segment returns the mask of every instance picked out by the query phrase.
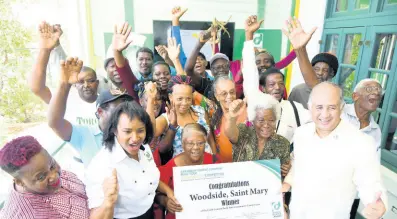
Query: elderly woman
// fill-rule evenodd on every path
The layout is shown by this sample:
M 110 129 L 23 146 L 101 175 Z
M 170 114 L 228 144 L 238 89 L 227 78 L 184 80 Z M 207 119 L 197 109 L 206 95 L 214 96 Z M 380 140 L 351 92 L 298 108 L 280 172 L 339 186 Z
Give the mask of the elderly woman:
M 159 182 L 159 172 L 154 162 L 150 147 L 147 145 L 151 140 L 153 136 L 153 130 L 149 115 L 136 102 L 124 102 L 116 108 L 110 118 L 107 128 L 104 130 L 103 139 L 104 146 L 92 160 L 86 171 L 86 177 L 87 193 L 89 200 L 89 207 L 91 210 L 91 215 L 100 218 L 128 218 L 151 219 L 154 217 L 153 212 L 153 202 L 157 190 L 165 194 L 169 197 L 173 197 L 173 191 L 165 184 Z M 105 190 L 101 189 L 102 184 L 104 184 Z
M 213 84 L 213 91 L 215 99 L 216 106 L 216 110 L 211 120 L 211 127 L 214 132 L 215 139 L 219 155 L 222 162 L 233 162 L 232 151 L 232 145 L 228 138 L 225 134 L 225 124 L 226 116 L 224 116 L 228 114 L 230 104 L 237 99 L 236 92 L 236 87 L 234 81 L 227 76 L 221 76 L 216 78 Z M 243 123 L 248 125 L 247 116 L 246 110 L 237 117 L 236 123 L 238 124 Z
M 190 85 L 191 81 L 189 76 L 179 75 L 171 78 L 168 85 L 169 87 L 169 94 L 170 102 L 168 113 L 166 113 L 156 119 L 156 136 L 163 134 L 167 136 L 174 136 L 173 147 L 168 148 L 164 148 L 159 152 L 163 153 L 169 150 L 173 150 L 173 157 L 183 152 L 182 141 L 181 135 L 184 125 L 191 123 L 198 123 L 202 125 L 209 131 L 209 126 L 208 117 L 204 109 L 200 106 L 192 106 L 194 88 Z M 215 143 L 211 132 L 208 136 L 208 144 L 205 145 L 205 150 L 210 153 L 215 152 Z
M 282 166 L 286 167 L 290 160 L 289 141 L 285 138 L 275 133 L 276 124 L 280 117 L 281 112 L 281 108 L 277 100 L 270 95 L 262 93 L 259 89 L 259 78 L 258 69 L 255 62 L 255 56 L 253 43 L 252 40 L 244 42 L 243 57 L 244 94 L 247 98 L 248 110 L 248 119 L 253 125 L 249 127 L 241 124 L 237 126 L 237 117 L 244 111 L 245 103 L 241 100 L 236 100 L 231 103 L 229 107 L 229 111 L 226 120 L 226 124 L 225 133 L 233 145 L 233 161 L 243 161 L 279 158 Z M 285 177 L 290 168 L 282 168 L 282 173 Z M 250 24 L 247 25 L 246 29 L 250 29 Z
M 182 133 L 182 142 L 183 152 L 168 162 L 166 165 L 159 167 L 160 173 L 160 180 L 165 183 L 168 184 L 171 189 L 174 189 L 173 178 L 173 167 L 186 166 L 208 164 L 220 163 L 220 160 L 214 155 L 204 152 L 204 148 L 206 143 L 207 135 L 207 130 L 201 125 L 197 123 L 191 123 L 184 126 Z M 166 215 L 166 219 L 174 219 L 175 215 L 173 211 L 168 211 Z M 175 206 L 175 209 L 182 210 L 180 206 Z
M 89 218 L 90 214 L 87 202 L 87 197 L 85 191 L 85 187 L 82 181 L 78 179 L 76 175 L 70 172 L 62 170 L 57 163 L 40 144 L 37 140 L 30 136 L 24 136 L 15 139 L 6 144 L 0 151 L 0 163 L 1 169 L 11 175 L 14 179 L 13 187 L 10 192 L 6 202 L 0 214 L 0 218 L 22 218 L 26 219 L 43 218 L 58 218 L 62 219 L 75 218 Z

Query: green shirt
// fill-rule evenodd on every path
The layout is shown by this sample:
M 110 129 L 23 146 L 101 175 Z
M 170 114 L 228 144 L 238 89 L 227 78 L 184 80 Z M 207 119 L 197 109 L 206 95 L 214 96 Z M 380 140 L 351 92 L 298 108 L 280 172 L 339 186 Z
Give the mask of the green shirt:
M 290 160 L 290 144 L 288 140 L 282 136 L 275 133 L 270 138 L 267 142 L 262 153 L 259 155 L 257 135 L 254 127 L 248 127 L 244 124 L 238 124 L 239 134 L 237 144 L 233 144 L 233 162 L 244 161 L 266 160 L 273 159 L 280 159 L 281 165 L 282 165 Z

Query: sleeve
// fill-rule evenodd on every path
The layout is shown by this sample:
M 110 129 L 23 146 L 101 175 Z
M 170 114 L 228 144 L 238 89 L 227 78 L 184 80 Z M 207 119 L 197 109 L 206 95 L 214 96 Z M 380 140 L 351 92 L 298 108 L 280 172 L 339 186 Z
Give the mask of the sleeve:
M 308 123 L 312 121 L 311 116 L 308 110 L 304 108 L 302 104 L 295 102 L 294 102 L 297 108 L 298 112 L 301 125 L 301 126 Z
M 297 92 L 295 88 L 295 87 L 294 87 L 288 97 L 288 101 L 289 100 L 297 102 L 297 97 L 296 94 L 297 96 Z
M 133 73 L 129 64 L 128 59 L 126 59 L 125 66 L 121 68 L 120 68 L 116 66 L 117 72 L 118 72 L 120 77 L 123 82 L 122 86 L 126 89 L 129 95 L 133 96 L 133 97 L 139 104 L 139 98 L 137 93 L 134 88 L 137 83 L 139 82 L 138 80 Z
M 278 147 L 280 151 L 280 159 L 281 165 L 282 165 L 290 160 L 290 144 L 288 140 L 283 137 L 279 136 L 281 137 Z
M 387 202 L 386 191 L 382 184 L 380 169 L 380 165 L 377 156 L 376 152 L 373 150 L 375 142 L 371 137 L 362 133 L 361 142 L 357 142 L 360 147 L 360 154 L 355 157 L 355 164 L 353 176 L 353 181 L 355 184 L 360 197 L 364 205 L 366 205 L 375 201 L 375 197 L 378 192 L 382 192 L 381 198 L 385 206 L 387 206 Z
M 245 41 L 244 43 L 243 54 L 243 67 L 242 71 L 244 79 L 243 84 L 244 91 L 244 95 L 250 100 L 249 96 L 250 97 L 255 98 L 258 94 L 262 94 L 261 93 L 258 88 L 259 86 L 259 76 L 257 67 L 255 61 L 254 45 L 252 40 L 250 41 Z
M 89 132 L 89 128 L 85 126 L 75 125 L 72 124 L 72 132 L 71 137 L 69 142 L 75 150 L 77 150 L 80 154 L 84 145 L 82 145 L 84 133 Z
M 293 181 L 295 168 L 294 167 L 294 158 L 292 157 L 294 157 L 292 154 L 291 159 L 291 168 L 287 175 L 284 179 L 284 183 L 288 183 L 292 188 L 293 186 Z
M 234 144 L 232 144 L 232 149 L 233 161 L 238 161 L 233 158 L 237 157 L 236 158 L 236 159 L 238 158 L 244 148 L 244 139 L 248 139 L 247 138 L 246 134 L 248 133 L 249 126 L 248 128 L 244 123 L 240 123 L 242 124 L 238 124 L 237 127 L 239 131 L 239 134 L 237 142 Z
M 285 58 L 275 64 L 275 67 L 279 69 L 282 69 L 286 67 L 296 58 L 296 54 L 294 50 L 292 50 Z
M 100 164 L 104 162 L 97 162 L 101 160 L 99 156 L 95 156 L 88 167 L 85 172 L 85 178 L 84 182 L 88 199 L 88 205 L 89 209 L 100 207 L 103 202 L 105 197 L 104 194 L 103 190 L 102 185 L 106 177 L 110 176 L 110 174 L 105 166 Z
M 182 66 L 184 69 L 187 58 L 183 49 L 181 35 L 180 30 L 180 26 L 172 26 L 172 32 L 171 30 L 172 37 L 175 37 L 176 41 L 176 43 L 181 45 L 180 50 L 179 58 Z

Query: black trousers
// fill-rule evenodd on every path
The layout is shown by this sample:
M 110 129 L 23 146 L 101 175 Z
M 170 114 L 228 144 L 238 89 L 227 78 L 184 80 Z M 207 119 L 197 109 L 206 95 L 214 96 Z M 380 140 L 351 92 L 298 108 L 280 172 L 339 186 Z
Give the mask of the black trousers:
M 352 205 L 352 206 L 350 214 L 350 219 L 355 219 L 356 215 L 359 205 L 360 199 L 355 199 Z
M 147 212 L 142 215 L 138 216 L 139 217 L 129 218 L 130 219 L 154 219 L 154 216 L 153 205 L 152 205 Z M 113 218 L 116 219 L 118 218 Z

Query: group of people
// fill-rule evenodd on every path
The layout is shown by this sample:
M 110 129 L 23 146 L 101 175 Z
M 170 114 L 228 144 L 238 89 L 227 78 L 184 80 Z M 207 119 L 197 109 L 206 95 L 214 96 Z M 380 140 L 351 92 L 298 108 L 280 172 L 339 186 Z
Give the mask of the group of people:
M 76 58 L 68 58 L 61 62 L 59 83 L 55 92 L 46 87 L 46 68 L 51 52 L 58 46 L 62 30 L 60 25 L 39 24 L 40 51 L 29 81 L 29 86 L 36 95 L 49 105 L 48 124 L 57 135 L 76 149 L 85 168 L 85 177 L 81 180 L 72 172 L 63 170 L 34 137 L 28 136 L 19 137 L 7 143 L 0 151 L 0 167 L 15 179 L 8 198 L 0 214 L 0 218 L 175 218 L 175 212 L 183 211 L 183 205 L 174 196 L 173 167 L 271 159 L 279 159 L 282 173 L 282 192 L 290 196 L 291 203 L 285 198 L 285 217 L 296 218 L 354 218 L 359 201 L 355 199 L 358 192 L 365 207 L 363 214 L 367 218 L 382 218 L 387 202 L 381 180 L 379 166 L 380 129 L 371 115 L 377 108 L 381 99 L 382 87 L 376 80 L 364 79 L 357 84 L 352 97 L 354 104 L 344 104 L 341 88 L 329 81 L 338 73 L 338 59 L 332 54 L 322 52 L 309 61 L 306 46 L 315 31 L 305 32 L 297 18 L 289 19 L 283 31 L 290 41 L 294 49 L 286 58 L 276 63 L 273 56 L 267 51 L 254 49 L 253 36 L 263 22 L 251 15 L 245 22 L 245 38 L 242 61 L 238 60 L 231 61 L 225 54 L 216 53 L 209 60 L 210 73 L 206 71 L 207 60 L 200 50 L 217 30 L 211 29 L 203 32 L 188 59 L 182 47 L 179 20 L 187 10 L 177 7 L 172 10 L 172 32 L 167 45 L 160 45 L 155 48 L 164 61 L 154 62 L 154 51 L 144 47 L 138 50 L 136 55 L 138 72 L 133 72 L 123 52 L 130 44 L 131 26 L 127 23 L 115 27 L 112 44 L 113 57 L 106 59 L 104 65 L 111 83 L 110 89 L 98 93 L 99 81 L 95 70 L 83 65 L 83 61 Z M 294 88 L 287 99 L 283 73 L 279 70 L 287 65 L 297 58 L 305 83 Z M 78 125 L 76 117 L 67 117 L 70 109 L 95 116 L 96 122 L 89 125 Z M 79 105 L 68 105 L 70 89 L 76 89 L 81 100 Z

